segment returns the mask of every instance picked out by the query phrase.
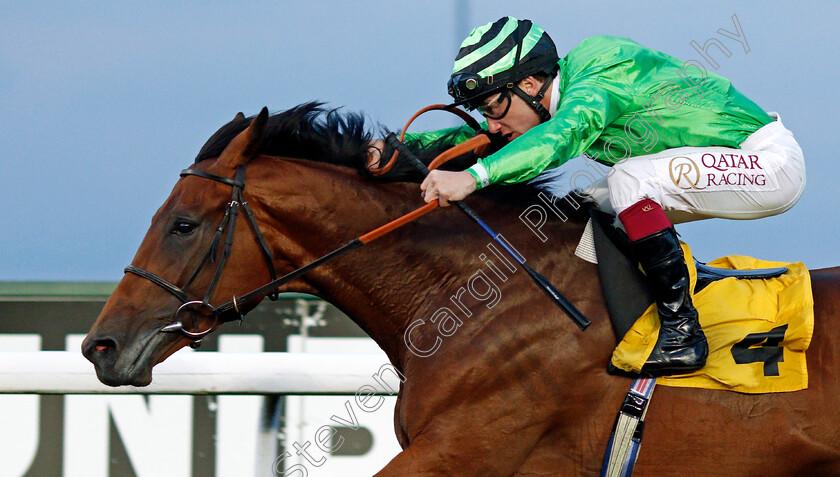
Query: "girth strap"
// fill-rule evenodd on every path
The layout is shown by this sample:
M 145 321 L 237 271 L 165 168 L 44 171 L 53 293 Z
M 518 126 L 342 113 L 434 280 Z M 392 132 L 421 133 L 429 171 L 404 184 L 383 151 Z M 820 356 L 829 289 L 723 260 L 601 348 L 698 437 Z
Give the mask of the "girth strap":
M 656 378 L 638 378 L 634 379 L 617 416 L 609 439 L 602 466 L 600 477 L 627 477 L 631 476 L 640 448 L 644 427 L 646 414 L 656 382 Z

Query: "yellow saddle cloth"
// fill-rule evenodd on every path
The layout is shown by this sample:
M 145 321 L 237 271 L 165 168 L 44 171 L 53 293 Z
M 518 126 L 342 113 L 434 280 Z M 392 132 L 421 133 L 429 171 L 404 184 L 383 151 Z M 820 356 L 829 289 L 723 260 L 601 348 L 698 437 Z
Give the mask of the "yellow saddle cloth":
M 776 278 L 743 280 L 729 277 L 714 282 L 693 295 L 694 305 L 698 310 L 701 325 L 709 343 L 710 351 L 705 368 L 690 374 L 658 378 L 657 383 L 668 386 L 729 390 L 745 393 L 789 392 L 808 388 L 808 380 L 805 352 L 809 346 L 814 328 L 813 300 L 809 272 L 801 262 L 789 264 L 759 260 L 743 256 L 727 256 L 709 263 L 710 266 L 731 269 L 753 269 L 785 266 L 788 272 Z M 659 319 L 654 303 L 633 325 L 613 353 L 612 364 L 622 370 L 638 373 L 653 349 L 659 330 Z M 696 281 L 696 270 L 689 246 L 682 244 L 691 278 L 692 291 Z

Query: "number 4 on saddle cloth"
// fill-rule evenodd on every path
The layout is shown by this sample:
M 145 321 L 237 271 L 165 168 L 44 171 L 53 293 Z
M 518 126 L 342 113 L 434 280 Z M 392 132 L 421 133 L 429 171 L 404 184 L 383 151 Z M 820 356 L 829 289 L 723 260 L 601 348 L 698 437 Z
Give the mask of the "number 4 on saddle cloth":
M 790 264 L 765 261 L 743 256 L 727 256 L 703 265 L 694 261 L 688 245 L 682 244 L 691 279 L 692 298 L 708 341 L 710 350 L 705 367 L 694 373 L 658 378 L 657 385 L 728 390 L 746 393 L 788 392 L 807 388 L 808 380 L 805 353 L 810 343 L 814 326 L 813 299 L 809 272 L 801 262 Z M 630 258 L 626 235 L 613 225 L 615 217 L 592 209 L 591 231 L 605 299 L 619 344 L 612 355 L 611 365 L 619 371 L 638 373 L 653 349 L 659 329 L 659 321 L 654 301 L 636 261 Z

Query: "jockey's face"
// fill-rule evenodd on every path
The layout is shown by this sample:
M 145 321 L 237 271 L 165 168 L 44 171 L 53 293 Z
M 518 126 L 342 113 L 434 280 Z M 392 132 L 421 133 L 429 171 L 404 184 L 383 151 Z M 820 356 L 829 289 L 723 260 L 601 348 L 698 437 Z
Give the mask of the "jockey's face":
M 512 141 L 540 123 L 540 118 L 536 111 L 516 94 L 506 91 L 499 95 L 493 95 L 486 99 L 483 105 L 491 114 L 485 116 L 487 120 L 489 132 L 502 134 L 508 141 Z M 536 94 L 542 85 L 542 81 L 530 76 L 519 82 L 518 86 L 526 93 L 532 96 Z M 497 116 L 493 112 L 504 110 L 506 100 L 511 102 L 506 114 L 495 119 L 489 116 Z M 542 103 L 547 109 L 550 102 L 550 91 L 543 99 Z

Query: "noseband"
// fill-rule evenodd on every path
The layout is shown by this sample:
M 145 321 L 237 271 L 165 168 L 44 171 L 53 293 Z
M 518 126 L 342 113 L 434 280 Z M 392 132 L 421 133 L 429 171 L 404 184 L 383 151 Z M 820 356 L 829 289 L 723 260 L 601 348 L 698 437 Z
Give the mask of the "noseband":
M 204 337 L 213 331 L 219 323 L 244 319 L 240 308 L 241 302 L 234 296 L 231 301 L 214 308 L 209 302 L 218 283 L 231 252 L 239 210 L 243 211 L 254 234 L 271 276 L 271 282 L 276 283 L 276 274 L 273 264 L 273 256 L 260 230 L 249 205 L 242 198 L 246 168 L 243 164 L 237 168 L 235 178 L 229 178 L 194 169 L 186 169 L 181 172 L 180 177 L 192 175 L 231 186 L 233 190 L 230 202 L 226 206 L 224 215 L 206 252 L 196 268 L 181 288 L 157 275 L 133 265 L 126 266 L 125 271 L 146 279 L 170 293 L 182 303 L 175 313 L 173 322 L 163 327 L 160 332 L 176 332 L 193 341 L 190 346 L 196 349 Z M 191 300 L 186 290 L 194 281 L 208 261 L 217 263 L 215 272 L 202 300 Z M 204 331 L 199 330 L 197 315 L 202 309 L 212 316 L 213 324 Z M 180 315 L 185 311 L 191 311 L 193 319 L 192 332 L 187 329 Z M 268 290 L 258 289 L 275 299 L 277 285 Z M 218 256 L 223 234 L 225 238 L 221 257 Z

